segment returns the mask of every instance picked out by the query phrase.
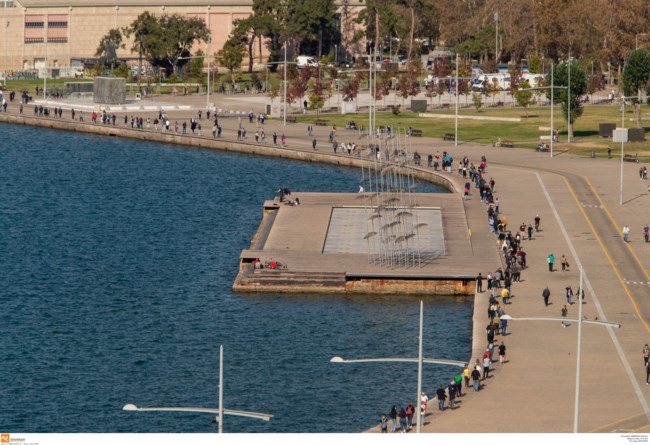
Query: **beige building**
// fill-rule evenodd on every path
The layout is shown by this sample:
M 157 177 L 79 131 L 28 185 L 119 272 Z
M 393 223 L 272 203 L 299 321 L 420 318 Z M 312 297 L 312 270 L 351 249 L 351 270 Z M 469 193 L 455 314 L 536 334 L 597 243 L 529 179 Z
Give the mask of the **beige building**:
M 49 68 L 59 69 L 61 76 L 72 74 L 70 67 L 81 65 L 83 59 L 94 58 L 100 40 L 110 29 L 127 27 L 145 10 L 157 14 L 172 14 L 177 13 L 206 20 L 212 35 L 210 52 L 214 53 L 222 48 L 232 29 L 234 20 L 245 18 L 251 14 L 252 0 L 0 0 L 0 24 L 2 32 L 2 54 L 0 72 Z M 350 13 L 340 19 L 350 21 L 357 14 L 361 6 L 358 0 L 351 2 L 344 0 L 345 5 L 353 2 L 354 6 L 343 8 Z M 130 46 L 127 41 L 126 49 L 119 49 L 117 55 L 121 58 L 132 58 L 137 56 L 130 51 Z M 206 42 L 196 46 L 194 51 L 201 49 L 206 52 Z M 254 51 L 258 51 L 259 46 L 255 45 Z

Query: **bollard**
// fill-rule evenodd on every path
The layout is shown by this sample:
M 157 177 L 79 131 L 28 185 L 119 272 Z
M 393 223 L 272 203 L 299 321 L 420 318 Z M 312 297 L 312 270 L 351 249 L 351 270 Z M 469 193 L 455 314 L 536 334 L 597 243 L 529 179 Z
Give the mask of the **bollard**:
M 596 158 L 596 154 L 594 150 L 592 150 L 591 153 L 591 158 Z

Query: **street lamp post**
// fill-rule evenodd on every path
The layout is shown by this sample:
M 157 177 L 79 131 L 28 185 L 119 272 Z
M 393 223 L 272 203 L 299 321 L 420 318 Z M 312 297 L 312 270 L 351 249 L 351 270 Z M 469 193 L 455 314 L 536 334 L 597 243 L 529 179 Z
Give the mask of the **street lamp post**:
M 286 126 L 286 117 L 287 99 L 286 94 L 287 96 L 287 42 L 285 39 L 284 52 L 284 84 L 283 103 L 284 101 L 283 110 L 283 126 L 287 127 Z
M 419 407 L 420 396 L 422 392 L 422 367 L 423 363 L 432 364 L 437 364 L 454 366 L 464 368 L 467 362 L 453 360 L 439 359 L 423 358 L 423 303 L 421 300 L 420 305 L 419 345 L 419 353 L 417 358 L 375 358 L 353 359 L 347 359 L 337 356 L 333 357 L 329 362 L 336 363 L 359 363 L 382 362 L 393 362 L 418 363 L 418 384 L 416 401 Z M 420 433 L 421 427 L 420 416 L 416 416 L 416 433 Z
M 273 418 L 273 415 L 264 413 L 236 410 L 232 410 L 223 408 L 223 344 L 220 347 L 220 360 L 219 383 L 219 404 L 217 409 L 213 408 L 191 407 L 140 407 L 134 404 L 127 404 L 123 406 L 123 411 L 152 411 L 175 412 L 190 412 L 216 414 L 218 423 L 218 432 L 223 433 L 223 414 L 252 418 L 255 418 L 260 420 L 269 421 Z
M 627 138 L 627 132 L 623 131 L 621 135 L 621 154 L 620 177 L 620 205 L 623 205 L 623 184 L 624 148 L 624 144 Z M 622 99 L 622 103 L 621 110 L 622 114 L 621 119 L 622 125 L 621 130 L 625 130 L 625 103 L 627 99 L 638 99 L 638 96 L 623 96 Z
M 4 85 L 6 88 L 7 84 L 7 43 L 8 27 L 10 26 L 10 22 L 8 19 L 5 23 L 4 42 L 4 69 L 3 67 L 4 75 Z
M 459 57 L 457 53 L 456 56 L 456 91 L 455 114 L 455 137 L 454 146 L 457 147 L 458 145 L 458 119 L 459 97 Z
M 206 111 L 210 111 L 210 72 L 211 52 L 210 54 L 211 48 L 210 50 L 211 42 L 211 36 L 208 37 L 207 46 L 207 78 L 206 101 Z
M 580 290 L 578 293 L 579 314 L 578 319 L 534 317 L 520 317 L 514 318 L 507 314 L 502 316 L 501 319 L 516 321 L 551 321 L 555 322 L 560 321 L 566 321 L 577 322 L 578 326 L 577 364 L 576 375 L 576 389 L 574 413 L 574 421 L 573 432 L 578 434 L 579 416 L 579 398 L 580 376 L 581 350 L 581 346 L 582 324 L 592 324 L 610 328 L 621 328 L 621 323 L 596 320 L 583 320 L 582 313 L 582 300 L 581 295 L 583 290 L 582 281 L 583 271 L 581 267 L 580 284 Z

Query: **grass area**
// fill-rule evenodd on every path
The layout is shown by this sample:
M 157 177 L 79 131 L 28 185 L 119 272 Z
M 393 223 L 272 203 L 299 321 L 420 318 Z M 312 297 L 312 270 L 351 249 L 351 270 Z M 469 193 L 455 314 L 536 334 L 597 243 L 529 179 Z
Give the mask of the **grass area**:
M 459 116 L 469 116 L 521 118 L 521 122 L 480 121 L 459 119 L 459 141 L 489 144 L 498 138 L 515 141 L 516 146 L 534 148 L 539 144 L 541 135 L 549 135 L 549 131 L 541 131 L 540 127 L 550 128 L 550 107 L 528 109 L 528 118 L 524 109 L 517 107 L 486 108 L 478 112 L 473 108 L 460 110 Z M 574 124 L 574 136 L 571 144 L 566 144 L 567 124 L 562 115 L 560 106 L 555 108 L 554 124 L 560 135 L 560 143 L 554 144 L 558 151 L 569 151 L 576 154 L 591 155 L 592 150 L 596 152 L 596 156 L 607 156 L 607 147 L 611 144 L 613 154 L 620 153 L 620 144 L 611 143 L 611 139 L 599 137 L 599 123 L 615 123 L 619 127 L 621 123 L 621 112 L 619 106 L 585 106 L 583 115 Z M 405 112 L 395 115 L 390 111 L 377 113 L 376 125 L 391 126 L 395 132 L 399 129 L 403 131 L 409 127 L 421 130 L 424 136 L 441 139 L 445 133 L 455 133 L 455 119 L 440 119 L 419 117 L 417 113 Z M 353 120 L 358 125 L 368 125 L 368 114 L 343 115 L 337 114 L 321 114 L 319 115 L 296 116 L 298 122 L 312 123 L 318 118 L 327 120 L 329 125 L 344 127 L 348 121 Z M 640 159 L 646 161 L 650 160 L 650 134 L 645 142 L 625 143 L 626 153 L 638 153 Z M 625 119 L 625 127 L 630 128 L 635 127 L 633 110 L 626 108 Z M 428 113 L 455 115 L 455 110 L 432 110 Z M 642 115 L 650 117 L 650 106 L 642 105 Z M 650 131 L 649 125 L 645 130 Z

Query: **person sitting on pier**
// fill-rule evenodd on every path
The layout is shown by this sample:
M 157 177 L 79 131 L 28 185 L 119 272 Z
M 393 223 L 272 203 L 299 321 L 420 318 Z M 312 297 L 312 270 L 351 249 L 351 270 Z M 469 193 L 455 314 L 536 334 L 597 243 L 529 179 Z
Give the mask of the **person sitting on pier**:
M 272 269 L 277 269 L 277 264 L 276 260 L 272 259 L 271 259 L 269 264 L 269 268 Z
M 263 269 L 263 265 L 259 258 L 257 258 L 253 261 L 254 269 Z

